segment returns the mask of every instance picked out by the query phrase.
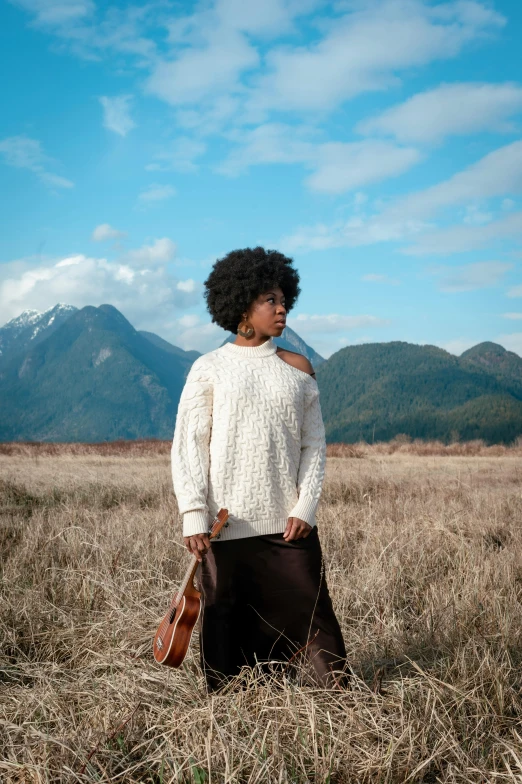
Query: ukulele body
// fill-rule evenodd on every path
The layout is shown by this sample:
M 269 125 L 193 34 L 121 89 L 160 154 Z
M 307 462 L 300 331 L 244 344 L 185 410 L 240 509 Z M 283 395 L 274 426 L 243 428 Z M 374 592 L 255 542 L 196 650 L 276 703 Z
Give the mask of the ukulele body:
M 154 638 L 153 649 L 154 658 L 159 663 L 174 667 L 178 667 L 182 664 L 189 646 L 194 628 L 198 620 L 201 609 L 201 593 L 191 586 L 186 589 L 178 606 L 173 610 L 169 609 L 158 629 Z M 174 618 L 170 620 L 174 612 Z

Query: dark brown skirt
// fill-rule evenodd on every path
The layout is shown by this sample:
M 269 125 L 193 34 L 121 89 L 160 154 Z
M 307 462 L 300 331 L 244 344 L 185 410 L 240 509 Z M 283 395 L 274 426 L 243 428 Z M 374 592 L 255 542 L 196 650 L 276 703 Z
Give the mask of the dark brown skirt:
M 324 686 L 346 685 L 350 670 L 346 661 L 346 652 L 340 627 L 334 612 L 324 573 L 322 553 L 317 528 L 313 527 L 308 537 L 286 542 L 281 534 L 266 535 L 212 542 L 198 572 L 202 601 L 200 624 L 201 663 L 209 690 L 219 688 L 245 665 L 252 667 L 258 664 L 264 669 L 269 669 L 269 662 L 305 659 L 315 676 L 314 680 Z M 305 651 L 295 656 L 305 646 Z

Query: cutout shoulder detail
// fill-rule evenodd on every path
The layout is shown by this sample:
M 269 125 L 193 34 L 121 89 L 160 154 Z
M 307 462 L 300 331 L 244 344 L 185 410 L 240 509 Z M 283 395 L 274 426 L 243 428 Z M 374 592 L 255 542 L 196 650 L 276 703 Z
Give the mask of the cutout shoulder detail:
M 288 350 L 284 349 L 280 349 L 280 347 L 276 346 L 276 356 L 278 356 L 280 360 L 284 361 L 285 363 L 299 372 L 309 376 L 315 377 L 315 371 L 311 373 L 303 370 L 287 360 L 283 354 L 285 353 L 292 354 L 298 356 L 304 356 L 299 352 L 295 352 Z
M 280 353 L 285 352 L 293 354 L 302 356 L 302 354 L 300 354 L 300 352 L 293 351 L 289 349 L 283 349 L 280 347 L 276 345 L 276 352 Z

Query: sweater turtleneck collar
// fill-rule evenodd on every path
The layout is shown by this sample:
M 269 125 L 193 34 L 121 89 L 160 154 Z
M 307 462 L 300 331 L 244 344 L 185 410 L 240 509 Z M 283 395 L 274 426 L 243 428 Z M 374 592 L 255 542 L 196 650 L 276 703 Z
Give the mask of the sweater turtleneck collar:
M 258 346 L 247 346 L 239 345 L 233 342 L 227 342 L 221 348 L 230 355 L 249 357 L 266 357 L 276 353 L 277 347 L 271 336 L 265 342 Z

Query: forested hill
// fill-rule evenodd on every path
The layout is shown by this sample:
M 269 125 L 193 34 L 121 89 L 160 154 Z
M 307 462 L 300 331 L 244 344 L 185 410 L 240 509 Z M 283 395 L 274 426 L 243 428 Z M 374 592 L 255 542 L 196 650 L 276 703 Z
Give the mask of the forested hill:
M 501 345 L 490 342 L 484 342 L 473 347 L 462 354 L 460 359 L 470 363 L 490 373 L 500 380 L 509 389 L 513 391 L 516 396 L 522 397 L 522 359 L 516 353 L 505 350 Z
M 395 341 L 346 347 L 332 355 L 317 370 L 317 379 L 321 394 L 321 404 L 328 442 L 353 442 L 359 440 L 388 440 L 400 432 L 415 438 L 450 440 L 455 437 L 464 440 L 482 438 L 489 442 L 509 442 L 522 433 L 522 358 L 494 343 L 483 343 L 457 357 L 438 347 Z

